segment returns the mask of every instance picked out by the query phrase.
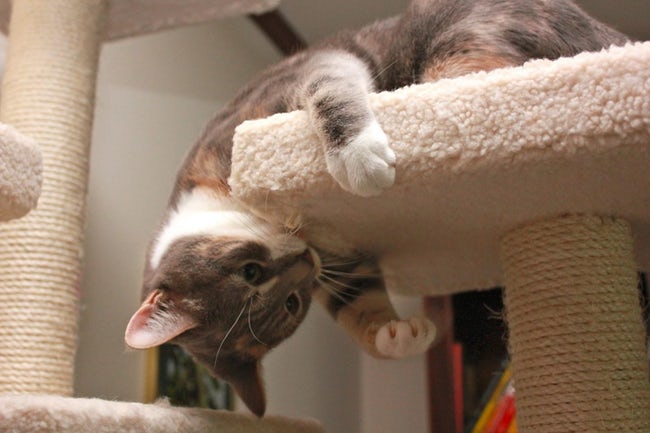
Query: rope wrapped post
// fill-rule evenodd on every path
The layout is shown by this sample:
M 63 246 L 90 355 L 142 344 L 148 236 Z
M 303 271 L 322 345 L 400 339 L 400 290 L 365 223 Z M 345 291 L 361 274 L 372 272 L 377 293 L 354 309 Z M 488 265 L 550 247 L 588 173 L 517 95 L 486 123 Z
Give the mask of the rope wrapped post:
M 502 241 L 502 260 L 504 268 L 506 315 L 508 321 L 513 373 L 517 395 L 517 422 L 521 432 L 650 432 L 650 383 L 635 261 L 633 255 L 631 229 L 625 221 L 594 216 L 565 216 L 528 225 L 507 234 Z
M 35 139 L 41 146 L 43 157 L 43 188 L 38 208 L 26 218 L 0 226 L 0 373 L 0 393 L 41 393 L 71 395 L 73 387 L 73 367 L 77 337 L 80 267 L 85 200 L 96 75 L 106 4 L 105 0 L 13 0 L 10 30 L 10 43 L 0 107 L 0 119 Z

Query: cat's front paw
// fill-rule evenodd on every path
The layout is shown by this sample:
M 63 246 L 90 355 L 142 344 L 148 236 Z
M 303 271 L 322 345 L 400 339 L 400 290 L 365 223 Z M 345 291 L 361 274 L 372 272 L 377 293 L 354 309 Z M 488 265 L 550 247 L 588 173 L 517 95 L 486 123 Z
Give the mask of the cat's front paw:
M 388 358 L 401 358 L 419 354 L 425 352 L 434 340 L 436 333 L 435 325 L 430 321 L 424 318 L 414 318 L 407 320 L 394 320 L 385 324 L 378 329 L 375 338 L 375 347 L 380 354 Z
M 395 155 L 389 144 L 388 138 L 377 122 L 373 121 L 354 138 L 340 149 L 335 149 L 327 154 L 327 166 L 330 173 L 343 189 L 360 196 L 367 197 L 379 195 L 384 189 L 393 185 L 395 177 Z

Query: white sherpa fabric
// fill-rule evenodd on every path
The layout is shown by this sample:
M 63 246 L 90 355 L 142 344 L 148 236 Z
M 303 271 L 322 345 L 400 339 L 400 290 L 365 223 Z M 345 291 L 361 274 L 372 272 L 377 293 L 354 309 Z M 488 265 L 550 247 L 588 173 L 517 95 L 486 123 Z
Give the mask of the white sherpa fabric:
M 29 211 L 36 206 L 40 193 L 42 178 L 42 163 L 40 150 L 34 140 L 20 133 L 9 125 L 0 123 L 0 222 L 23 216 Z
M 344 249 L 344 242 L 379 256 L 391 290 L 408 294 L 441 294 L 500 285 L 502 281 L 498 256 L 500 237 L 511 229 L 534 220 L 565 213 L 593 213 L 624 217 L 632 223 L 636 240 L 637 259 L 642 269 L 650 270 L 650 43 L 638 43 L 551 61 L 538 59 L 522 66 L 481 73 L 370 95 L 371 105 L 397 155 L 396 184 L 376 198 L 355 197 L 341 190 L 327 173 L 323 153 L 305 112 L 295 112 L 243 123 L 236 131 L 230 184 L 234 195 L 257 212 L 280 221 L 302 220 L 306 234 L 315 244 Z
M 89 433 L 166 433 L 173 432 L 192 433 L 233 432 L 244 433 L 248 432 L 263 433 L 320 433 L 325 432 L 318 422 L 310 420 L 290 419 L 278 416 L 269 416 L 259 419 L 251 415 L 204 409 L 172 407 L 165 403 L 147 404 L 108 401 L 104 400 L 38 395 L 0 395 L 0 431 L 6 433 L 58 433 L 62 432 Z

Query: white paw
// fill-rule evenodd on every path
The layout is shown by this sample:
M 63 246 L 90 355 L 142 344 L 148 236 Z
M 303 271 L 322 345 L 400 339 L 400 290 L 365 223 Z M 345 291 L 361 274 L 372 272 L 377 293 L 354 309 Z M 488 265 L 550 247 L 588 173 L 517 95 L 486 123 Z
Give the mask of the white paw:
M 401 358 L 419 354 L 425 352 L 429 347 L 435 338 L 436 332 L 434 324 L 430 321 L 424 318 L 414 318 L 407 320 L 395 321 L 391 321 L 383 325 L 377 332 L 375 339 L 375 346 L 380 354 L 389 358 Z
M 330 173 L 343 189 L 360 196 L 366 197 L 379 195 L 384 189 L 393 185 L 395 177 L 395 154 L 389 146 L 387 137 L 377 122 L 373 121 L 370 125 L 363 130 L 352 140 L 341 148 L 332 152 L 327 155 L 327 166 Z

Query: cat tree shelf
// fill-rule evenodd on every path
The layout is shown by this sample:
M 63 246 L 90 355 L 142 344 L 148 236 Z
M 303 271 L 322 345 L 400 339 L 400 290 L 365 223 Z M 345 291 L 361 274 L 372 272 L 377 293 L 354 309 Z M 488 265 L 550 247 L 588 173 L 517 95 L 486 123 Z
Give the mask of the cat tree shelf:
M 36 143 L 31 139 L 18 132 L 12 127 L 5 124 L 0 124 L 0 221 L 6 221 L 24 216 L 28 212 L 36 206 L 40 193 L 42 178 L 42 161 L 41 154 Z
M 85 432 L 102 433 L 125 432 L 166 433 L 172 432 L 195 433 L 222 432 L 297 433 L 324 433 L 318 422 L 310 420 L 289 419 L 281 416 L 271 416 L 259 419 L 251 415 L 205 409 L 171 407 L 168 403 L 146 404 L 107 401 L 99 399 L 69 398 L 54 396 L 0 396 L 0 431 L 17 433 L 24 432 L 54 433 L 65 432 Z
M 230 184 L 234 195 L 260 213 L 284 222 L 300 216 L 312 240 L 335 249 L 346 245 L 332 245 L 332 234 L 363 250 L 380 255 L 392 289 L 399 293 L 436 295 L 503 285 L 499 253 L 500 238 L 507 232 L 528 222 L 567 213 L 583 213 L 621 216 L 632 223 L 636 240 L 636 256 L 641 268 L 650 270 L 650 105 L 649 86 L 650 42 L 553 61 L 540 60 L 518 67 L 403 88 L 396 91 L 371 95 L 371 105 L 397 156 L 396 183 L 377 198 L 361 198 L 342 191 L 327 172 L 322 148 L 304 112 L 295 112 L 243 123 L 236 131 Z
M 397 154 L 396 184 L 375 198 L 354 197 L 340 189 L 327 172 L 322 150 L 304 112 L 282 114 L 241 124 L 236 131 L 231 182 L 232 194 L 255 211 L 279 222 L 302 221 L 304 235 L 315 244 L 333 251 L 354 247 L 378 256 L 392 291 L 416 295 L 437 295 L 504 285 L 514 379 L 517 385 L 517 423 L 524 432 L 575 432 L 650 431 L 650 389 L 645 336 L 637 290 L 637 271 L 650 269 L 650 43 L 641 43 L 554 61 L 536 60 L 522 66 L 419 85 L 371 96 L 371 106 Z

